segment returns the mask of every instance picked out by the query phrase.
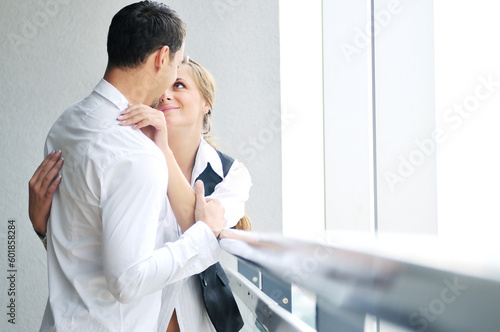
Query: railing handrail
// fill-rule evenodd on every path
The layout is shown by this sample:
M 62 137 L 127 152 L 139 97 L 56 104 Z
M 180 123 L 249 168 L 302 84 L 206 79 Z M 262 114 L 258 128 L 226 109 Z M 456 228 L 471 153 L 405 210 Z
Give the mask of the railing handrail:
M 460 257 L 454 257 L 453 264 L 448 264 L 440 270 L 438 263 L 439 251 L 428 257 L 429 264 L 426 264 L 425 253 L 414 259 L 405 260 L 403 255 L 390 255 L 387 248 L 373 246 L 339 245 L 287 238 L 282 236 L 240 232 L 233 232 L 229 238 L 221 240 L 221 248 L 253 264 L 282 280 L 296 284 L 315 293 L 322 306 L 337 317 L 339 312 L 350 312 L 361 315 L 370 314 L 409 329 L 423 331 L 497 331 L 500 325 L 500 274 L 496 275 L 491 271 L 497 271 L 497 266 L 484 267 L 485 275 L 469 262 L 460 262 Z

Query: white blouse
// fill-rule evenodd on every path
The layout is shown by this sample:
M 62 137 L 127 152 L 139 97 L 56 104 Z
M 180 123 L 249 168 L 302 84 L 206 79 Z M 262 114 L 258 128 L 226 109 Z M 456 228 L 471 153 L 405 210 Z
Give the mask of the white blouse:
M 240 162 L 235 160 L 226 177 L 223 178 L 223 170 L 220 158 L 215 149 L 202 138 L 195 160 L 191 183 L 193 189 L 196 178 L 205 170 L 208 162 L 218 175 L 224 180 L 216 186 L 213 193 L 209 197 L 219 199 L 225 209 L 225 218 L 226 228 L 234 227 L 245 214 L 245 203 L 248 199 L 250 189 L 252 185 L 249 173 L 245 166 Z M 173 312 L 175 308 L 181 332 L 215 331 L 215 330 L 205 309 L 201 293 L 201 288 L 198 276 L 194 275 L 163 288 L 162 301 L 158 325 L 158 331 L 165 332 Z M 182 234 L 172 210 L 169 204 L 167 211 L 167 216 L 163 225 L 163 241 L 168 242 L 176 241 Z

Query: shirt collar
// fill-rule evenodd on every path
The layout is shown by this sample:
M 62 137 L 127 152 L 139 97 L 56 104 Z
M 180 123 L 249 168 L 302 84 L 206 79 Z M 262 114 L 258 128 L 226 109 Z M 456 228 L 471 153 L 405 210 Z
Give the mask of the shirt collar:
M 209 163 L 214 171 L 223 179 L 223 170 L 222 163 L 219 156 L 214 148 L 202 137 L 200 143 L 195 159 L 195 163 L 193 168 L 192 177 L 193 185 L 195 179 L 204 171 L 207 166 L 207 163 Z
M 102 96 L 108 100 L 113 104 L 121 111 L 125 110 L 128 106 L 129 103 L 122 93 L 111 84 L 104 79 L 101 80 L 94 89 L 94 91 Z

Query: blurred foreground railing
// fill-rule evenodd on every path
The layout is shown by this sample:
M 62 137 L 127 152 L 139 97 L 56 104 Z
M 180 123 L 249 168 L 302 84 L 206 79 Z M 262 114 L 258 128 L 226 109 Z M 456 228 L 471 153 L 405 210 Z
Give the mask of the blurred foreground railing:
M 245 262 L 284 283 L 291 283 L 316 294 L 317 301 L 316 314 L 316 331 L 365 331 L 367 314 L 412 331 L 500 331 L 500 270 L 499 251 L 496 245 L 486 250 L 478 257 L 471 248 L 444 246 L 435 241 L 408 241 L 404 239 L 382 246 L 379 242 L 371 240 L 334 243 L 315 242 L 244 232 L 233 232 L 230 238 L 221 240 L 222 248 Z M 266 298 L 253 283 L 233 271 L 228 271 L 233 291 L 257 317 L 255 331 L 313 331 L 277 304 Z

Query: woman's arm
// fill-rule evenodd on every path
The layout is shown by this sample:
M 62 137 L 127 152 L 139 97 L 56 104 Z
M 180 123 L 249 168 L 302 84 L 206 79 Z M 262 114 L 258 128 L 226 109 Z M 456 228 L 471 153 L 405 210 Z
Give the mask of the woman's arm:
M 195 222 L 194 212 L 195 200 L 195 194 L 193 189 L 183 174 L 175 159 L 174 155 L 168 145 L 168 141 L 166 121 L 162 112 L 144 105 L 139 104 L 131 106 L 126 110 L 122 114 L 118 119 L 121 125 L 133 125 L 134 129 L 141 129 L 148 137 L 154 141 L 163 152 L 166 159 L 169 172 L 168 191 L 168 195 L 174 214 L 183 233 Z M 245 203 L 248 199 L 249 195 L 249 191 L 252 185 L 249 173 L 245 166 L 241 162 L 235 161 L 223 181 L 216 186 L 214 192 L 208 197 L 220 200 L 225 209 L 225 223 L 227 228 L 234 227 L 245 214 Z
M 61 177 L 57 175 L 63 164 L 64 160 L 61 156 L 61 151 L 57 151 L 49 154 L 40 165 L 35 172 L 29 182 L 29 217 L 34 229 L 40 236 L 46 233 L 48 218 L 49 218 L 53 195 L 61 180 Z
M 196 222 L 194 210 L 195 206 L 195 192 L 180 169 L 170 148 L 165 154 L 169 171 L 168 195 L 174 214 L 183 233 L 192 225 Z
M 168 195 L 174 214 L 183 233 L 195 223 L 194 206 L 195 208 L 195 193 L 191 186 L 183 174 L 171 150 L 168 145 L 168 139 L 166 123 L 164 116 L 162 112 L 142 104 L 133 105 L 126 109 L 118 119 L 121 125 L 134 125 L 132 129 L 141 129 L 143 133 L 153 140 L 162 151 L 165 156 L 169 173 L 168 188 Z

